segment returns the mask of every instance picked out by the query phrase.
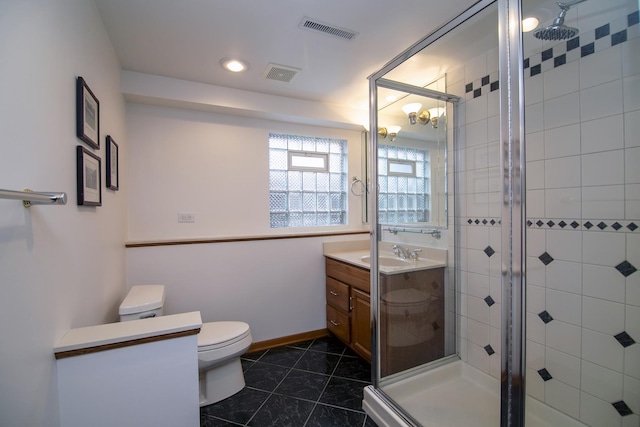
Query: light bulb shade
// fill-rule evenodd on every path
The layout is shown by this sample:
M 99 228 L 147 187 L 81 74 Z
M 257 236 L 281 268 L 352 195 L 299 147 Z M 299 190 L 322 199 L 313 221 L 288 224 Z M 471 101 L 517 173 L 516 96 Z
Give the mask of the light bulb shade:
M 522 20 L 522 32 L 529 32 L 538 27 L 539 21 L 536 17 L 528 17 Z
M 423 104 L 417 103 L 410 103 L 401 107 L 402 111 L 406 114 L 409 115 L 413 113 L 413 114 L 417 114 L 417 112 L 421 109 L 422 105 Z
M 433 107 L 435 108 L 431 108 L 428 110 L 430 114 L 431 118 L 436 118 L 442 116 L 445 112 L 445 108 L 441 107 Z
M 388 135 L 391 142 L 395 142 L 396 137 L 401 128 L 400 126 L 388 126 Z

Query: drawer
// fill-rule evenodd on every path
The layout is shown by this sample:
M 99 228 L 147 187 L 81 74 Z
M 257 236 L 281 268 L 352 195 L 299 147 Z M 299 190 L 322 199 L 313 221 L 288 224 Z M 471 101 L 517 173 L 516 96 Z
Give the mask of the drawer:
M 352 286 L 365 292 L 370 292 L 369 270 L 361 268 L 329 258 L 326 258 L 326 275 Z
M 349 286 L 330 277 L 326 277 L 326 299 L 327 303 L 345 312 L 349 312 L 350 307 L 349 300 Z
M 326 306 L 327 325 L 327 329 L 337 337 L 346 343 L 350 343 L 350 329 L 349 316 L 337 310 L 333 307 L 329 305 Z

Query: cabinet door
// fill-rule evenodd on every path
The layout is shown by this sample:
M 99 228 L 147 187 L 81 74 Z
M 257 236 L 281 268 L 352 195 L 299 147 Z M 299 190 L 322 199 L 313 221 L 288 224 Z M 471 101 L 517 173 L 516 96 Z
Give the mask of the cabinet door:
M 369 294 L 360 291 L 360 290 L 352 288 L 351 291 L 352 316 L 351 321 L 351 341 L 353 349 L 366 359 L 371 361 L 371 349 L 370 298 Z

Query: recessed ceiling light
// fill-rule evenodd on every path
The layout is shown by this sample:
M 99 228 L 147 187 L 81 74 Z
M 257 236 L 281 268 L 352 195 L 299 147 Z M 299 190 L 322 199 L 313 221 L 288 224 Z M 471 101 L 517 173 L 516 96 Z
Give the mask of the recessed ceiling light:
M 525 32 L 529 32 L 538 27 L 539 21 L 536 17 L 528 17 L 522 20 L 522 31 Z
M 236 59 L 230 58 L 224 58 L 220 61 L 220 65 L 225 69 L 229 71 L 237 73 L 245 71 L 248 69 L 248 63 L 244 61 Z

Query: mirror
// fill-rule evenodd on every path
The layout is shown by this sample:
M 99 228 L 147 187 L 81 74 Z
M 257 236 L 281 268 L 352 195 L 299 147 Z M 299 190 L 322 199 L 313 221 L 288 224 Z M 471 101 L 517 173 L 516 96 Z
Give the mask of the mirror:
M 444 76 L 423 88 L 386 80 L 378 80 L 378 120 L 378 208 L 379 222 L 382 226 L 447 228 L 447 119 L 453 109 L 447 108 L 446 83 Z

